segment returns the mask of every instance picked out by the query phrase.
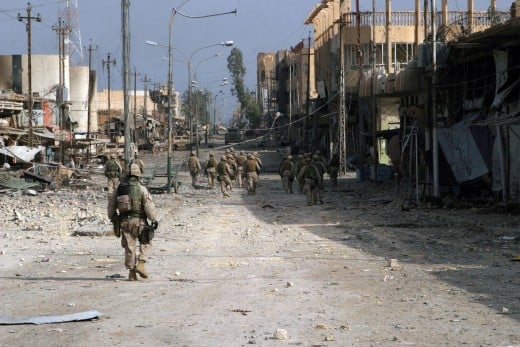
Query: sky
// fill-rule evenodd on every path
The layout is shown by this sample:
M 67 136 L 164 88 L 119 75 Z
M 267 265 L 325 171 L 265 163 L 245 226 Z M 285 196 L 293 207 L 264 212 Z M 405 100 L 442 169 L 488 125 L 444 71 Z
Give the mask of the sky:
M 306 17 L 321 0 L 188 0 L 175 16 L 172 28 L 173 64 L 173 79 L 174 89 L 183 92 L 188 84 L 188 59 L 196 70 L 198 86 L 216 93 L 221 88 L 224 92 L 223 100 L 230 98 L 230 86 L 221 87 L 218 82 L 229 76 L 226 59 L 231 47 L 212 46 L 231 39 L 242 52 L 246 69 L 245 84 L 251 90 L 256 89 L 256 58 L 258 53 L 288 49 L 312 35 L 313 27 L 304 24 Z M 68 0 L 72 9 L 77 2 L 77 21 L 83 49 L 83 62 L 74 54 L 72 61 L 85 66 L 89 63 L 89 46 L 92 47 L 91 68 L 97 71 L 99 91 L 107 88 L 108 78 L 105 63 L 109 53 L 116 63 L 111 69 L 111 89 L 119 89 L 122 85 L 121 0 Z M 145 77 L 150 80 L 149 87 L 154 83 L 165 84 L 167 80 L 167 47 L 146 45 L 145 41 L 149 40 L 167 46 L 169 21 L 172 10 L 181 4 L 183 0 L 130 0 L 130 64 L 132 71 L 137 71 L 137 90 L 143 90 Z M 57 34 L 52 29 L 65 8 L 67 0 L 32 0 L 32 16 L 41 15 L 42 22 L 32 22 L 32 54 L 57 54 Z M 25 17 L 27 2 L 23 0 L 0 0 L 0 54 L 27 54 L 27 37 L 24 23 L 17 21 L 18 12 Z M 415 0 L 392 0 L 393 10 L 414 10 Z M 466 10 L 467 0 L 449 0 L 450 10 Z M 509 10 L 512 0 L 497 0 L 498 10 Z M 490 0 L 475 0 L 475 9 L 488 9 Z M 229 12 L 236 9 L 237 13 L 197 19 L 183 17 L 180 13 L 193 17 L 197 17 Z M 362 10 L 372 10 L 372 0 L 360 0 Z M 375 0 L 376 10 L 384 10 L 385 0 Z

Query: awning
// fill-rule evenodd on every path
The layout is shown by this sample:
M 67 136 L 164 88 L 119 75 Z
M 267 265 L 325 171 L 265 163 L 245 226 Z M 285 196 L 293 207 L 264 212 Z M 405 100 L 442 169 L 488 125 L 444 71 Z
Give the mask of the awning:
M 7 155 L 5 156 L 13 157 L 17 159 L 25 162 L 29 162 L 33 161 L 35 156 L 37 154 L 45 149 L 45 147 L 41 146 L 34 148 L 29 147 L 25 146 L 10 146 L 6 147 L 0 147 L 0 154 Z

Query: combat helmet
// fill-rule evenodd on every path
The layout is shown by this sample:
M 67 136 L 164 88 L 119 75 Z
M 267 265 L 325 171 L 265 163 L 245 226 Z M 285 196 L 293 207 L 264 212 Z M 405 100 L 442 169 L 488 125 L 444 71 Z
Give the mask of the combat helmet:
M 131 164 L 130 167 L 130 176 L 141 177 L 141 172 L 140 168 L 138 164 Z

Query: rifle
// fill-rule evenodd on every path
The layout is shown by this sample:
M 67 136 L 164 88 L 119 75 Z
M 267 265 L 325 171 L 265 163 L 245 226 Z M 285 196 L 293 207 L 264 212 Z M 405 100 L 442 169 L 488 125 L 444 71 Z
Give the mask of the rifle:
M 158 228 L 159 221 L 162 220 L 163 216 L 162 215 L 154 221 L 153 220 L 152 224 L 148 224 L 148 220 L 146 225 L 141 232 L 138 237 L 139 242 L 143 244 L 150 243 L 150 242 L 154 237 L 155 230 Z
M 113 231 L 115 235 L 115 236 L 119 238 L 121 236 L 120 227 L 120 221 L 119 216 L 116 211 L 116 213 L 113 214 L 111 218 L 111 221 L 113 225 Z

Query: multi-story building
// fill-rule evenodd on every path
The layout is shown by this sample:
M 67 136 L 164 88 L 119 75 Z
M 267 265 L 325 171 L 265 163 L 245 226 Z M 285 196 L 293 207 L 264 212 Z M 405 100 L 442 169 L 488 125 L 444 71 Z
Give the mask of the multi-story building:
M 395 134 L 394 128 L 400 128 L 402 108 L 412 106 L 416 109 L 427 109 L 424 91 L 425 85 L 421 67 L 416 64 L 422 61 L 419 57 L 431 54 L 431 45 L 421 44 L 431 38 L 431 25 L 433 17 L 438 28 L 437 41 L 449 41 L 482 30 L 503 19 L 505 14 L 497 12 L 493 7 L 484 11 L 474 11 L 473 0 L 468 0 L 468 11 L 448 11 L 447 0 L 442 1 L 442 10 L 434 15 L 421 8 L 421 1 L 415 0 L 415 9 L 411 11 L 392 11 L 392 0 L 386 0 L 384 10 L 363 12 L 359 8 L 353 9 L 351 0 L 322 0 L 309 14 L 305 23 L 314 25 L 314 44 L 316 52 L 316 80 L 319 95 L 318 104 L 323 106 L 322 113 L 329 121 L 329 132 L 322 131 L 320 136 L 314 138 L 314 147 L 328 142 L 331 152 L 339 152 L 344 170 L 351 155 L 363 160 L 368 157 L 371 163 L 389 162 L 386 156 L 387 139 Z
M 285 144 L 289 144 L 295 147 L 303 146 L 305 134 L 306 116 L 314 107 L 312 100 L 316 99 L 317 93 L 314 81 L 314 49 L 309 46 L 310 40 L 303 40 L 289 50 L 282 50 L 275 53 L 260 53 L 257 58 L 257 79 L 258 99 L 261 106 L 264 122 L 264 126 L 276 129 L 278 140 Z

